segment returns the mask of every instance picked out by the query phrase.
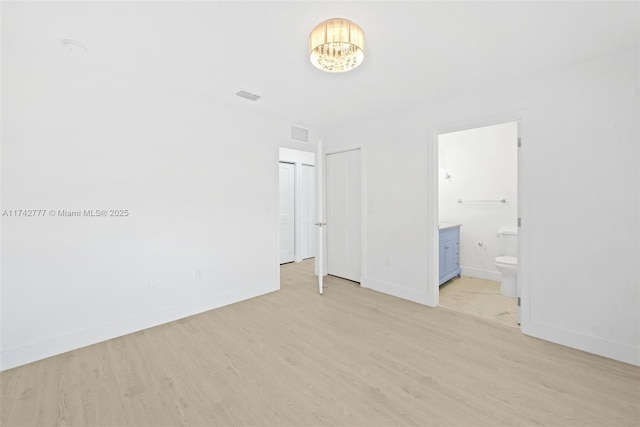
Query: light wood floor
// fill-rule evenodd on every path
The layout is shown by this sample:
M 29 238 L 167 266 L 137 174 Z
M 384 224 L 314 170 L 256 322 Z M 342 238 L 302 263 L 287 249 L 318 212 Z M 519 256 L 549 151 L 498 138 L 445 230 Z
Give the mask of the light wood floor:
M 505 325 L 513 327 L 519 327 L 517 320 L 517 298 L 509 298 L 500 293 L 501 282 L 463 276 L 459 278 L 455 278 L 439 287 L 439 306 L 483 318 Z
M 515 329 L 444 309 L 433 309 L 364 289 L 337 278 L 327 278 L 324 296 L 317 295 L 311 261 L 283 266 L 281 291 L 71 352 L 1 373 L 1 426 L 71 426 L 220 426 L 233 425 L 302 426 L 323 424 L 357 426 L 385 425 L 484 426 L 636 426 L 640 424 L 640 368 L 624 364 L 525 336 Z

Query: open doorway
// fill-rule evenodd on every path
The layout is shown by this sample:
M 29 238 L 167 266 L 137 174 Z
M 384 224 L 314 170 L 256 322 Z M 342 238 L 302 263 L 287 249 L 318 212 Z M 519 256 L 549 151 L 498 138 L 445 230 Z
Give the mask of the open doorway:
M 279 153 L 279 232 L 280 264 L 295 262 L 301 262 L 315 257 L 316 241 L 314 222 L 315 202 L 315 153 L 284 148 L 280 148 Z
M 281 147 L 279 151 L 279 213 L 278 224 L 280 284 L 280 290 L 284 289 L 288 292 L 315 294 L 317 280 L 315 272 L 316 242 L 317 229 L 315 225 L 316 207 L 316 153 L 312 152 L 292 149 Z
M 279 152 L 280 170 L 280 192 L 279 196 L 280 214 L 278 222 L 280 255 L 280 288 L 315 283 L 320 294 L 326 283 L 338 283 L 359 284 L 361 279 L 362 263 L 361 251 L 362 243 L 362 187 L 361 147 L 322 152 L 320 141 L 317 153 L 281 148 Z M 293 200 L 294 210 L 294 259 L 283 256 L 291 244 L 290 212 L 291 198 L 289 194 L 293 185 L 295 195 Z M 294 180 L 290 179 L 292 167 L 294 171 Z
M 518 304 L 519 289 L 517 280 L 518 228 L 518 121 L 440 134 L 438 140 L 439 298 L 440 306 L 484 318 L 509 326 L 519 327 Z

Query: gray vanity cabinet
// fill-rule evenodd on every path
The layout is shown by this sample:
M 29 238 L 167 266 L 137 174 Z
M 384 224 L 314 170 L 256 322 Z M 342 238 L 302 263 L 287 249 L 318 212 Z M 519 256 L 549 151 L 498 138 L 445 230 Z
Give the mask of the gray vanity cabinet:
M 452 225 L 445 228 L 440 228 L 439 235 L 439 285 L 441 285 L 454 277 L 460 277 L 461 272 L 459 256 L 460 240 L 460 225 Z

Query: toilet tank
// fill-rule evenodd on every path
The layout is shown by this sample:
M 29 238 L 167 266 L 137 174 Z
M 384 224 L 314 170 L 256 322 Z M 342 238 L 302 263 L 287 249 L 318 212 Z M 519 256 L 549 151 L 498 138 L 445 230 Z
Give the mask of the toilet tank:
M 517 256 L 517 228 L 504 228 L 499 230 L 498 231 L 497 235 L 498 237 L 497 242 L 498 256 Z

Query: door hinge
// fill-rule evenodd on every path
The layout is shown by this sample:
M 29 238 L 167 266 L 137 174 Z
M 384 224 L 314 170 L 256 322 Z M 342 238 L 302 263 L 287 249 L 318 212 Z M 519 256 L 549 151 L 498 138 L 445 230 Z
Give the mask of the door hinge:
M 517 226 L 520 227 L 521 227 L 521 217 L 518 217 L 517 222 Z
M 518 297 L 517 300 L 517 306 L 520 307 L 521 305 L 521 297 Z
M 518 137 L 517 140 L 517 146 L 520 147 L 522 146 L 522 141 L 521 137 Z

